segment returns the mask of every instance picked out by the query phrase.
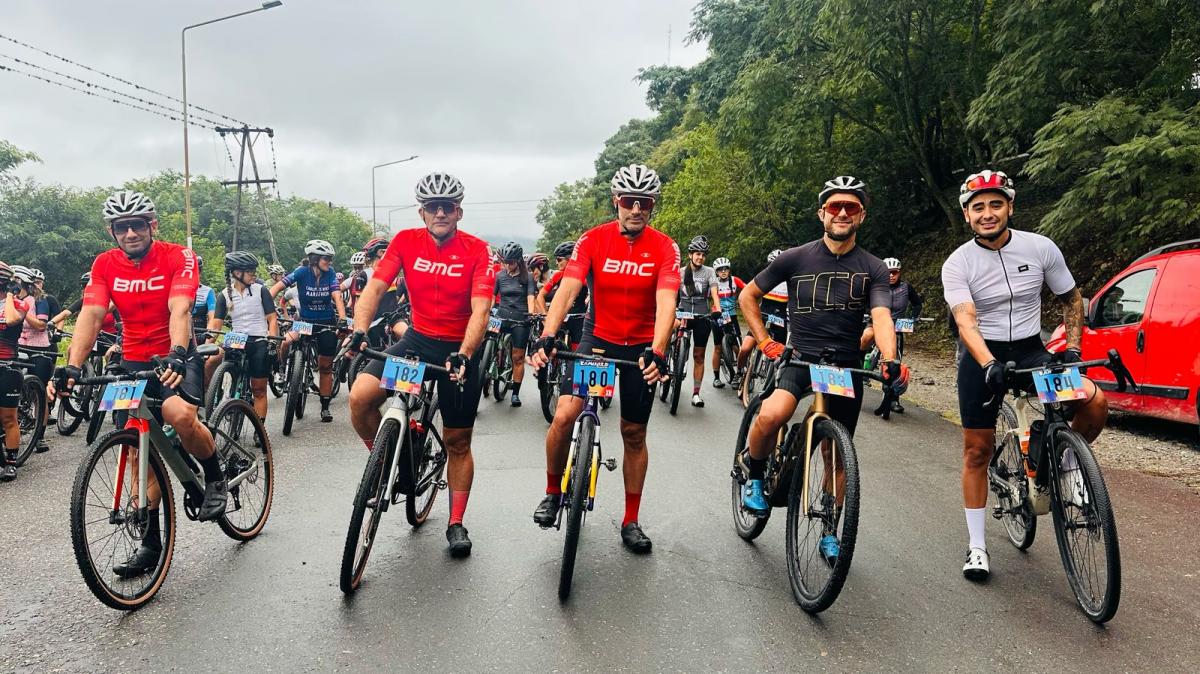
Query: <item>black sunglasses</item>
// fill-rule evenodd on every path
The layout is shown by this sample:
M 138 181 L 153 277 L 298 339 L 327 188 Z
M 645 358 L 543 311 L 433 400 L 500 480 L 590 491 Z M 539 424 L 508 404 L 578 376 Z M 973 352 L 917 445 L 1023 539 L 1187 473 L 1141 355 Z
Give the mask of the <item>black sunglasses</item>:
M 655 205 L 655 201 L 652 197 L 620 196 L 617 201 L 621 208 L 628 210 L 633 209 L 635 205 L 640 205 L 641 210 L 645 211 L 649 211 L 653 209 Z
M 125 235 L 131 230 L 136 232 L 142 234 L 148 231 L 150 227 L 150 222 L 140 218 L 113 222 L 111 225 L 112 232 L 118 236 Z
M 314 264 L 321 260 L 329 261 L 332 262 L 334 256 L 324 255 L 318 255 L 314 254 L 309 256 L 309 263 Z
M 455 212 L 458 207 L 456 202 L 448 200 L 435 200 L 422 203 L 421 209 L 430 214 L 436 214 L 439 210 L 443 211 L 447 215 Z

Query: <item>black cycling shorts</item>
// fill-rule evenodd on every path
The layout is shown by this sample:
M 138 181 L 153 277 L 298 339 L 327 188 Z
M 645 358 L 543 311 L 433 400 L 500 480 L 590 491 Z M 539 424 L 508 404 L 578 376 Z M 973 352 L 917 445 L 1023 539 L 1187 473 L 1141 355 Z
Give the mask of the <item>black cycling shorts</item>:
M 509 334 L 511 337 L 511 348 L 516 349 L 524 349 L 527 347 L 530 334 L 530 325 L 526 319 L 518 318 L 513 322 L 504 321 L 501 328 L 502 334 Z
M 204 388 L 203 384 L 204 374 L 204 359 L 196 355 L 193 348 L 189 348 L 188 354 L 185 360 L 185 368 L 184 379 L 179 387 L 191 397 L 198 400 L 202 399 Z M 178 394 L 175 389 L 163 388 L 158 378 L 154 377 L 147 381 L 145 392 L 146 397 L 156 398 L 164 401 Z M 120 368 L 125 372 L 132 373 L 147 371 L 156 368 L 155 363 L 147 362 L 131 361 L 122 359 Z
M 448 376 L 442 373 L 428 373 L 437 378 L 438 392 L 438 403 L 444 427 L 459 429 L 473 427 L 477 414 L 482 388 L 482 377 L 479 366 L 482 349 L 470 360 L 467 370 L 467 380 L 461 391 L 457 383 L 450 381 Z M 410 327 L 402 339 L 385 350 L 388 354 L 415 358 L 440 366 L 444 364 L 449 355 L 459 350 L 461 343 L 434 339 L 425 336 Z M 384 361 L 371 360 L 363 372 L 377 378 L 382 378 Z
M 42 348 L 23 347 L 23 351 L 29 354 L 29 362 L 34 366 L 28 371 L 35 375 L 44 385 L 49 383 L 52 376 L 57 358 L 57 352 L 47 353 L 42 353 Z
M 4 367 L 8 361 L 0 361 L 0 408 L 15 409 L 19 406 L 21 388 L 24 376 L 22 370 L 12 367 Z
M 618 366 L 618 384 L 621 419 L 629 423 L 645 425 L 648 421 L 654 399 L 655 386 L 645 382 L 642 372 L 638 368 L 630 366 Z M 650 344 L 628 345 L 617 345 L 597 338 L 590 334 L 584 334 L 577 351 L 581 353 L 590 353 L 611 358 L 636 362 Z M 560 395 L 573 395 L 574 361 L 567 361 L 566 375 L 560 383 Z
M 983 370 L 964 346 L 961 351 L 957 379 L 959 409 L 963 428 L 981 430 L 994 429 L 1003 396 L 994 396 L 986 383 Z M 1017 369 L 1026 369 L 1048 364 L 1053 357 L 1044 347 L 1039 337 L 1034 336 L 1029 338 L 1012 342 L 986 341 L 988 348 L 999 363 L 1015 362 Z M 1022 375 L 1018 383 L 1021 388 L 1033 391 L 1032 375 Z
M 316 331 L 318 326 L 325 327 L 336 327 L 336 325 L 331 323 L 314 323 L 314 333 L 313 337 L 316 339 L 318 357 L 331 357 L 335 356 L 338 350 L 339 342 L 336 329 Z
M 703 348 L 707 347 L 714 325 L 710 319 L 704 315 L 698 315 L 688 321 L 687 329 L 692 334 L 692 348 Z
M 585 315 L 577 315 L 564 321 L 563 327 L 566 331 L 569 345 L 578 345 L 582 338 L 585 319 Z
M 863 392 L 863 383 L 861 375 L 852 374 L 852 378 L 855 398 L 826 394 L 826 410 L 830 417 L 844 425 L 852 437 L 855 432 L 862 404 Z M 811 378 L 808 366 L 794 365 L 786 365 L 782 371 L 778 388 L 788 391 L 799 400 L 811 393 Z M 839 360 L 834 363 L 837 367 L 858 368 L 862 366 L 862 358 L 855 360 Z M 798 355 L 800 359 L 809 362 L 819 362 L 821 358 L 808 355 Z
M 251 379 L 266 379 L 271 373 L 271 359 L 269 355 L 269 343 L 266 338 L 251 338 L 247 342 L 244 355 L 245 368 Z

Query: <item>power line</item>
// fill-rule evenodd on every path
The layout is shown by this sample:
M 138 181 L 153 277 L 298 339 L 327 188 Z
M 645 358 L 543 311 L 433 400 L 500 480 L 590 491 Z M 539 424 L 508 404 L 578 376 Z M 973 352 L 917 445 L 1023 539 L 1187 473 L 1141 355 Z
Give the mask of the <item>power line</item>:
M 538 203 L 544 200 L 544 198 L 536 199 L 514 200 L 500 201 L 478 201 L 480 202 L 465 201 L 462 205 L 467 206 L 501 204 Z M 377 205 L 376 208 L 398 208 L 406 206 L 410 206 L 410 204 L 403 204 L 401 205 Z M 371 205 L 360 206 L 356 205 L 354 206 L 342 206 L 348 209 L 368 209 L 372 207 Z
M 166 98 L 182 105 L 182 100 L 168 94 L 140 85 L 121 77 L 107 73 L 26 43 L 6 35 L 0 34 L 0 38 L 46 55 L 61 61 L 114 80 L 143 91 Z M 248 126 L 248 123 L 226 115 L 195 105 L 187 106 L 235 122 L 239 125 Z

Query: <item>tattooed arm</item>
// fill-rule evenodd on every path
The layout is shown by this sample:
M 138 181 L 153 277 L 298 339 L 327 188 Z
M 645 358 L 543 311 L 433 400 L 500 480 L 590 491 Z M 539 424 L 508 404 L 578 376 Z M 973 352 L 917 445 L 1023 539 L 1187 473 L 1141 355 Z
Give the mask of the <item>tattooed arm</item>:
M 1063 317 L 1065 332 L 1066 348 L 1080 350 L 1084 319 L 1084 309 L 1081 291 L 1076 287 L 1069 291 L 1057 296 L 1063 306 Z
M 985 365 L 995 359 L 986 344 L 980 330 L 974 302 L 963 302 L 951 307 L 951 312 L 958 327 L 960 339 L 974 360 L 981 366 Z

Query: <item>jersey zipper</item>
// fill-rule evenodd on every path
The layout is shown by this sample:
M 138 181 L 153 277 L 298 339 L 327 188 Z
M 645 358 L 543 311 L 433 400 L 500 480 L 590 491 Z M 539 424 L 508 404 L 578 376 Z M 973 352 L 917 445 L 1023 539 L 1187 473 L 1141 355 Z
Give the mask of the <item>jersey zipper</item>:
M 1009 303 L 1009 342 L 1013 342 L 1012 335 L 1012 318 L 1014 293 L 1007 272 L 1003 258 L 1002 250 L 996 250 L 1000 261 L 1000 265 L 1010 294 Z

